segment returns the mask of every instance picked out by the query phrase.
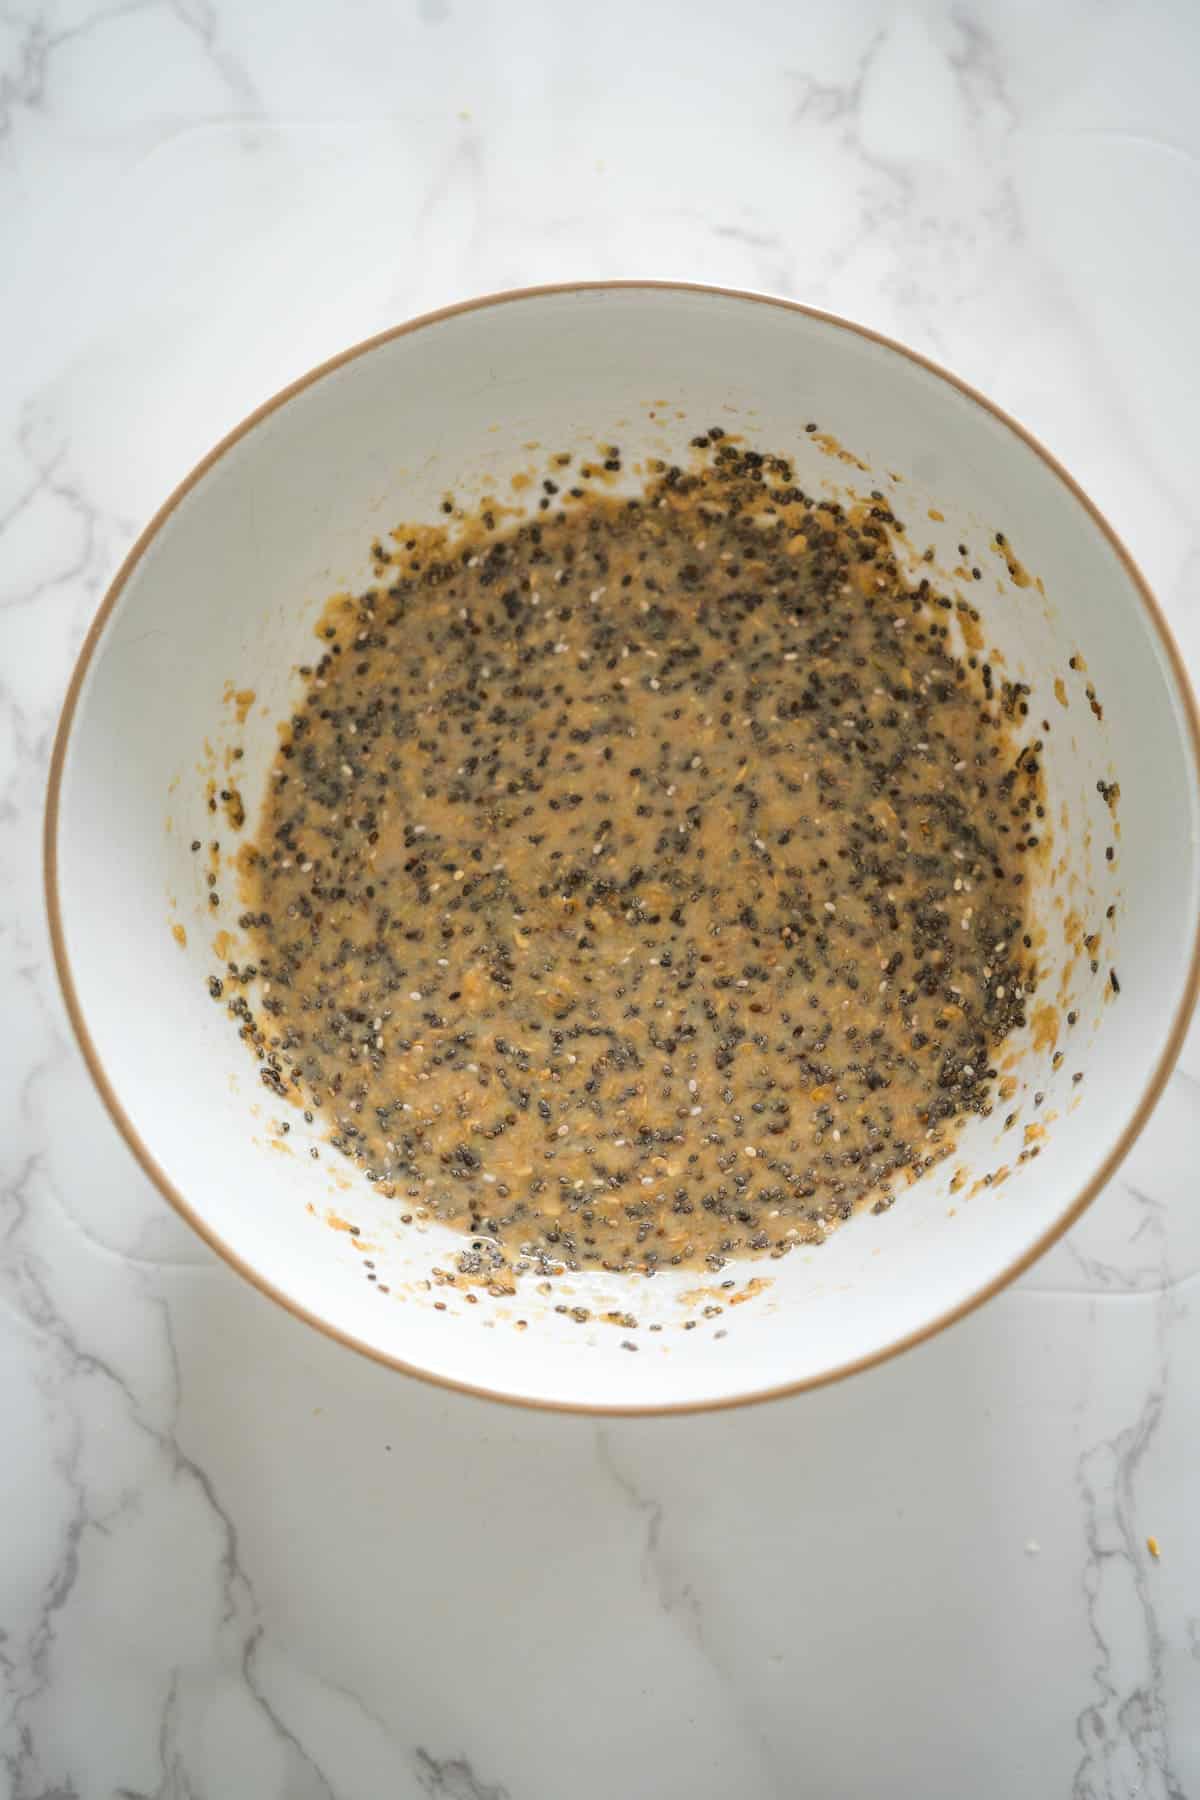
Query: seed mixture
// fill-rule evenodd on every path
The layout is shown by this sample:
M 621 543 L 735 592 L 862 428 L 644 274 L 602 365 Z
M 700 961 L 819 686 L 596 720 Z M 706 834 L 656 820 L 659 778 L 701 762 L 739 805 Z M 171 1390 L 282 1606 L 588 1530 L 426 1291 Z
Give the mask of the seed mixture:
M 885 1210 L 913 1177 L 953 1150 L 955 1121 L 991 1109 L 998 1046 L 1024 1019 L 1035 976 L 1027 916 L 1030 864 L 1044 820 L 1038 742 L 1017 746 L 1027 691 L 980 660 L 977 609 L 902 574 L 892 534 L 901 528 L 881 496 L 850 506 L 802 493 L 788 461 L 730 442 L 717 428 L 695 439 L 695 467 L 654 465 L 636 498 L 595 490 L 598 471 L 555 458 L 534 517 L 508 526 L 488 510 L 467 526 L 397 533 L 372 590 L 330 602 L 244 867 L 244 928 L 261 978 L 262 1016 L 236 1005 L 268 1086 L 329 1122 L 331 1143 L 395 1199 L 398 1220 L 435 1219 L 464 1229 L 463 1272 L 700 1266 L 816 1242 L 862 1205 Z M 614 447 L 599 480 L 621 473 Z

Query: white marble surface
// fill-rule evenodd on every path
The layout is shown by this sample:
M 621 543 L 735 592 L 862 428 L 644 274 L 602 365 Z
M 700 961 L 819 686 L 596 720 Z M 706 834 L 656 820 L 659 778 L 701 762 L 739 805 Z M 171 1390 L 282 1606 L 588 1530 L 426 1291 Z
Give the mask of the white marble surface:
M 113 1134 L 68 1037 L 50 969 L 39 891 L 43 764 L 73 655 L 109 576 L 143 520 L 209 443 L 276 387 L 342 345 L 441 301 L 504 285 L 604 274 L 669 274 L 786 291 L 893 331 L 986 388 L 1066 460 L 1129 539 L 1200 672 L 1200 514 L 1195 474 L 1200 288 L 1200 11 L 1191 0 L 674 4 L 354 0 L 0 0 L 0 1120 L 0 1789 L 13 1800 L 418 1800 L 763 1800 L 774 1796 L 1126 1800 L 1200 1795 L 1200 1032 L 1130 1162 L 1067 1243 L 979 1315 L 896 1363 L 815 1396 L 708 1419 L 607 1424 L 509 1411 L 437 1392 L 357 1360 L 278 1312 L 212 1258 L 156 1196 Z

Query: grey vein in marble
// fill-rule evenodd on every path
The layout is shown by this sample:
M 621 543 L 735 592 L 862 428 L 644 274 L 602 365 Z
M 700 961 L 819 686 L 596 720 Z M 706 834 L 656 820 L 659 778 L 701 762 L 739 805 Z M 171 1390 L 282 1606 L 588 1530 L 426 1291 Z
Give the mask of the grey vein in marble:
M 1133 1420 L 1082 1453 L 1077 1472 L 1086 1546 L 1083 1581 L 1088 1627 L 1093 1643 L 1096 1698 L 1078 1715 L 1077 1730 L 1082 1753 L 1072 1788 L 1073 1800 L 1115 1800 L 1134 1793 L 1148 1800 L 1187 1800 L 1174 1766 L 1170 1725 L 1163 1697 L 1164 1642 L 1153 1591 L 1154 1563 L 1145 1534 L 1139 1534 L 1135 1492 L 1148 1453 L 1161 1424 L 1170 1374 L 1170 1326 L 1174 1308 L 1163 1209 L 1139 1195 L 1145 1210 L 1144 1231 L 1158 1245 L 1162 1293 L 1154 1302 L 1154 1372 Z M 1121 1611 L 1135 1619 L 1138 1633 L 1124 1644 L 1122 1661 L 1141 1665 L 1131 1686 L 1128 1667 L 1119 1672 L 1108 1618 Z
M 426 1749 L 418 1748 L 414 1759 L 416 1776 L 421 1792 L 436 1800 L 511 1800 L 507 1787 L 481 1780 L 475 1773 L 469 1761 L 461 1757 L 435 1759 Z

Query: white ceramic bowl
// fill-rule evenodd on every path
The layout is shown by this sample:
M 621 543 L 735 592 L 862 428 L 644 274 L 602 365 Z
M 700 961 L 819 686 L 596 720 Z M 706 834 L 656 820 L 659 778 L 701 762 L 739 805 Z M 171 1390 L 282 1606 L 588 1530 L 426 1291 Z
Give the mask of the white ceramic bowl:
M 398 1367 L 471 1390 L 542 1405 L 633 1411 L 720 1405 L 796 1389 L 870 1364 L 955 1319 L 1026 1266 L 1076 1217 L 1130 1145 L 1165 1081 L 1195 995 L 1200 907 L 1200 791 L 1195 713 L 1178 657 L 1150 595 L 1114 535 L 1060 468 L 1017 426 L 941 370 L 858 327 L 765 297 L 661 284 L 633 283 L 536 290 L 455 307 L 350 350 L 269 402 L 215 449 L 160 510 L 121 570 L 88 637 L 68 695 L 54 756 L 47 824 L 47 893 L 58 966 L 84 1053 L 111 1112 L 147 1171 L 202 1236 L 263 1290 L 336 1337 Z M 467 1297 L 430 1274 L 453 1265 L 450 1233 L 399 1227 L 399 1207 L 358 1178 L 296 1114 L 283 1150 L 271 1127 L 279 1112 L 207 985 L 215 926 L 193 837 L 237 839 L 206 812 L 206 783 L 233 741 L 245 747 L 237 778 L 253 814 L 321 605 L 336 587 L 371 583 L 370 541 L 402 520 L 436 519 L 443 493 L 500 486 L 549 451 L 619 441 L 627 467 L 642 454 L 682 453 L 692 433 L 716 421 L 794 459 L 806 490 L 850 481 L 887 492 L 914 542 L 950 572 L 964 542 L 985 579 L 964 584 L 981 607 L 993 659 L 1031 686 L 1031 732 L 1045 719 L 1055 882 L 1038 901 L 1050 971 L 1038 995 L 1059 1011 L 1061 1063 L 1027 1030 L 1011 1101 L 963 1129 L 960 1154 L 905 1191 L 887 1215 L 857 1217 L 820 1248 L 725 1270 L 724 1277 L 766 1280 L 751 1300 L 708 1317 L 693 1296 L 713 1278 L 585 1276 L 510 1300 Z M 1035 1088 L 1047 1096 L 1035 1119 L 1051 1121 L 1036 1158 L 1020 1162 Z M 555 1312 L 563 1304 L 636 1314 L 637 1331 Z M 1078 954 L 1078 920 L 1102 926 L 1096 977 Z M 998 527 L 1035 581 L 1016 586 L 993 539 Z M 869 466 L 864 474 L 803 427 L 814 420 Z M 1120 781 L 1119 838 L 1096 782 Z M 229 687 L 257 695 L 242 726 Z M 237 915 L 230 870 L 219 923 Z M 379 1281 L 363 1278 L 367 1244 Z

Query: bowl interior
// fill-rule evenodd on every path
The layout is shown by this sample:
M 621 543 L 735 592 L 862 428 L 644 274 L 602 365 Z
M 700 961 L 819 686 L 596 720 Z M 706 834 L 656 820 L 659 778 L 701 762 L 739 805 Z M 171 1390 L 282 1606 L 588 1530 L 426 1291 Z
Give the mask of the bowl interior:
M 50 901 L 76 1021 L 126 1132 L 200 1229 L 263 1287 L 364 1349 L 444 1380 L 545 1404 L 629 1408 L 711 1404 L 818 1379 L 878 1355 L 952 1315 L 1045 1244 L 1129 1141 L 1178 1029 L 1200 911 L 1195 750 L 1182 680 L 1130 568 L 1085 504 L 1016 430 L 936 371 L 854 328 L 768 300 L 664 286 L 547 291 L 453 312 L 386 338 L 329 367 L 249 422 L 184 486 L 132 557 L 89 644 L 64 722 Z M 983 612 L 984 655 L 1029 689 L 1026 735 L 1043 738 L 1051 844 L 1037 905 L 1046 972 L 1011 1074 L 1012 1097 L 963 1129 L 959 1154 L 902 1193 L 889 1214 L 856 1218 L 820 1248 L 728 1268 L 718 1277 L 584 1275 L 510 1297 L 468 1296 L 439 1278 L 454 1254 L 448 1232 L 402 1227 L 398 1212 L 267 1090 L 206 980 L 236 948 L 236 830 L 207 804 L 233 764 L 252 824 L 318 613 L 331 591 L 371 585 L 370 542 L 399 522 L 435 518 L 444 493 L 501 492 L 555 451 L 619 441 L 627 468 L 648 455 L 684 459 L 689 438 L 712 422 L 792 457 L 807 491 L 882 490 L 946 592 L 967 591 Z M 219 912 L 203 879 L 217 839 Z M 1118 781 L 1115 814 L 1097 788 Z M 589 1309 L 581 1326 L 560 1307 Z

